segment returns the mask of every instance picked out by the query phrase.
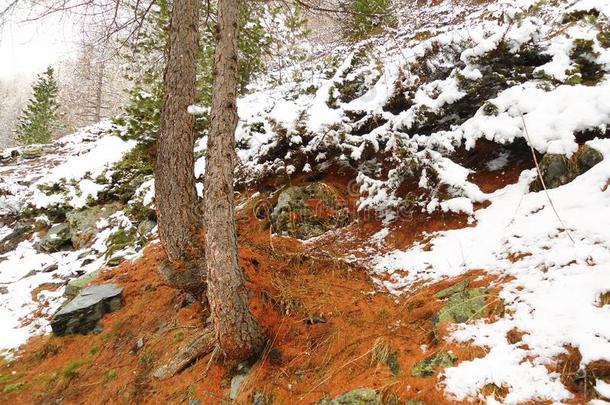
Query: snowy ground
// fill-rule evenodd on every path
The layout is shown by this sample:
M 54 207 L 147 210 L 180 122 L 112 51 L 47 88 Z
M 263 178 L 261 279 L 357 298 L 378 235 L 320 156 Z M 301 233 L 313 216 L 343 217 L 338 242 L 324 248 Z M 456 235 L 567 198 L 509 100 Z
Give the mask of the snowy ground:
M 436 234 L 426 249 L 418 245 L 406 251 L 396 251 L 378 258 L 375 268 L 377 273 L 394 275 L 385 284 L 396 294 L 408 291 L 408 287 L 419 281 L 435 281 L 459 275 L 473 269 L 482 269 L 505 280 L 500 297 L 506 306 L 508 315 L 492 324 L 483 320 L 456 328 L 452 335 L 453 340 L 486 347 L 490 350 L 484 358 L 460 363 L 457 367 L 447 369 L 441 383 L 449 395 L 458 399 L 474 399 L 485 385 L 492 384 L 510 389 L 504 403 L 508 404 L 534 400 L 561 401 L 572 397 L 559 380 L 559 374 L 549 373 L 545 367 L 569 345 L 579 349 L 583 357 L 583 365 L 596 360 L 610 361 L 610 306 L 599 306 L 600 295 L 610 290 L 610 202 L 610 140 L 601 140 L 592 143 L 605 154 L 605 160 L 586 173 L 567 185 L 546 192 L 528 193 L 528 185 L 535 173 L 528 171 L 523 173 L 518 184 L 508 186 L 488 195 L 491 205 L 475 212 L 476 226 Z M 512 344 L 507 341 L 507 331 L 515 329 L 525 333 L 521 343 Z M 407 275 L 395 272 L 399 269 L 408 271 Z

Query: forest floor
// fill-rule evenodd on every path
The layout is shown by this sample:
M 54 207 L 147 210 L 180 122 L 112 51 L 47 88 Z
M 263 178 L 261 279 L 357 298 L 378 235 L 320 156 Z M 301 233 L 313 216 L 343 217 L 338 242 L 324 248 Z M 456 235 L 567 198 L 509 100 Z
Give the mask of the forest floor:
M 470 287 L 490 287 L 486 302 L 489 320 L 503 316 L 504 306 L 498 298 L 499 286 L 493 282 L 498 277 L 476 270 L 435 283 L 416 286 L 400 296 L 389 295 L 362 259 L 344 260 L 345 252 L 367 244 L 382 227 L 378 221 L 360 219 L 338 233 L 332 232 L 307 243 L 289 237 L 271 236 L 268 221 L 258 218 L 251 209 L 256 200 L 242 203 L 239 225 L 240 262 L 245 271 L 251 295 L 251 310 L 261 323 L 269 341 L 266 349 L 241 381 L 234 402 L 230 399 L 232 378 L 243 371 L 221 361 L 209 362 L 209 355 L 201 358 L 176 376 L 162 381 L 153 377 L 152 372 L 176 353 L 179 348 L 196 336 L 207 321 L 208 309 L 167 284 L 156 271 L 165 254 L 157 242 L 150 243 L 141 257 L 104 272 L 95 283 L 112 282 L 124 288 L 124 308 L 102 318 L 101 333 L 60 337 L 49 335 L 35 337 L 22 346 L 16 359 L 0 366 L 1 381 L 16 389 L 0 392 L 0 402 L 52 404 L 144 403 L 149 404 L 188 403 L 216 404 L 227 403 L 250 404 L 255 399 L 270 398 L 274 404 L 315 403 L 360 387 L 368 387 L 380 392 L 387 404 L 416 404 L 471 403 L 448 400 L 435 375 L 424 377 L 411 375 L 413 367 L 424 358 L 441 350 L 454 354 L 461 362 L 485 356 L 486 348 L 444 341 L 445 329 L 434 327 L 434 318 L 444 304 L 436 293 L 467 278 L 471 279 Z M 387 249 L 406 248 L 430 232 L 467 226 L 465 215 L 436 213 L 399 220 L 391 228 Z M 491 191 L 515 180 L 522 168 L 515 165 L 514 171 L 500 176 L 480 172 L 476 180 L 481 187 Z M 561 372 L 567 375 L 576 371 L 578 353 L 571 353 L 561 364 Z M 506 391 L 490 383 L 483 392 L 501 401 Z M 346 178 L 329 176 L 325 182 L 346 187 Z M 582 392 L 574 391 L 574 398 L 567 403 L 584 403 Z M 520 339 L 519 331 L 510 331 L 513 342 Z

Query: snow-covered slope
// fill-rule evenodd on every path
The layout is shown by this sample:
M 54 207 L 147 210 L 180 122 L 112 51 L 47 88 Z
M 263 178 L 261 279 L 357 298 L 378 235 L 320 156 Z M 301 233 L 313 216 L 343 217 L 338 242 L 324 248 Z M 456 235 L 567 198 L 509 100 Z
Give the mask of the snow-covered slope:
M 447 399 L 499 402 L 486 388 L 492 385 L 505 391 L 501 402 L 508 404 L 536 401 L 566 402 L 573 397 L 555 367 L 568 347 L 580 351 L 582 371 L 591 361 L 610 361 L 610 168 L 610 0 L 442 1 L 420 7 L 405 7 L 399 18 L 401 28 L 392 33 L 319 55 L 291 68 L 294 80 L 270 87 L 260 82 L 238 101 L 240 121 L 236 135 L 240 162 L 237 172 L 239 185 L 253 191 L 271 177 L 279 185 L 302 173 L 323 177 L 329 167 L 345 167 L 359 194 L 358 210 L 376 213 L 387 227 L 376 234 L 365 254 L 372 276 L 387 293 L 406 297 L 414 286 L 425 286 L 475 270 L 488 274 L 506 310 L 500 316 L 453 325 L 442 340 L 486 348 L 484 356 L 447 368 L 436 378 Z M 0 193 L 0 215 L 15 214 L 28 203 L 38 209 L 66 204 L 72 210 L 96 204 L 110 174 L 103 165 L 118 161 L 133 145 L 106 134 L 87 144 L 79 134 L 61 141 L 56 151 L 39 159 L 0 168 L 7 193 Z M 0 325 L 10 330 L 10 338 L 1 340 L 4 348 L 16 347 L 35 331 L 44 330 L 47 322 L 39 316 L 27 327 L 20 321 L 42 305 L 46 316 L 57 307 L 63 287 L 41 293 L 36 304 L 30 293 L 41 284 L 69 276 L 85 251 L 35 252 L 36 235 L 0 258 L 0 282 L 7 292 L 0 296 Z M 538 175 L 533 160 L 514 182 L 488 193 L 474 179 L 479 169 L 499 176 L 517 164 L 511 151 L 512 143 L 528 156 L 578 156 L 586 145 L 599 153 L 601 161 L 556 189 L 533 191 Z M 428 234 L 425 240 L 400 250 L 388 251 L 383 242 L 402 230 L 390 226 L 406 212 L 411 216 L 449 213 L 466 216 L 469 227 Z M 117 227 L 130 228 L 130 222 L 121 211 L 100 223 L 96 241 L 86 251 L 93 259 L 82 269 L 89 271 L 104 265 L 106 241 Z M 151 176 L 138 183 L 137 203 L 149 208 L 153 205 Z M 472 166 L 463 155 L 486 144 L 483 165 Z M 608 398 L 608 380 L 598 379 L 593 385 L 601 397 Z M 363 257 L 363 250 L 345 251 L 345 258 Z M 203 174 L 204 158 L 196 162 L 196 176 Z M 57 261 L 59 268 L 48 273 L 39 271 Z M 523 335 L 517 342 L 507 337 L 511 330 Z M 12 230 L 0 226 L 0 239 Z M 196 150 L 204 150 L 205 135 Z
M 59 203 L 70 203 L 75 208 L 83 208 L 88 197 L 94 197 L 103 186 L 92 181 L 133 147 L 133 142 L 125 142 L 112 134 L 114 127 L 106 121 L 60 139 L 50 145 L 29 147 L 22 150 L 11 149 L 5 153 L 31 154 L 26 158 L 17 158 L 15 162 L 0 166 L 0 245 L 11 243 L 11 236 L 25 227 L 27 236 L 35 225 L 26 225 L 22 217 L 26 209 L 39 208 L 41 213 L 34 221 L 45 229 L 52 226 L 51 220 L 45 213 L 47 208 Z M 0 331 L 0 350 L 16 348 L 22 344 L 34 333 L 49 332 L 48 317 L 54 313 L 62 302 L 65 282 L 71 278 L 94 271 L 105 265 L 106 240 L 120 225 L 131 226 L 122 212 L 115 212 L 110 220 L 98 223 L 98 232 L 90 247 L 75 250 L 41 251 L 35 248 L 40 239 L 37 233 L 20 242 L 0 256 Z M 73 184 L 66 194 L 46 193 L 39 187 L 60 182 Z

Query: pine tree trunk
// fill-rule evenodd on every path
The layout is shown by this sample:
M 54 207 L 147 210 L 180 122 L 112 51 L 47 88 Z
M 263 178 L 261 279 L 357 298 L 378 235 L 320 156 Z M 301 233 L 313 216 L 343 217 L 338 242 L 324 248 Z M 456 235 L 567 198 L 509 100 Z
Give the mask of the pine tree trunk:
M 197 135 L 194 116 L 187 112 L 188 107 L 196 102 L 196 73 L 198 46 L 198 11 L 199 4 L 197 0 L 175 0 L 173 4 L 168 51 L 164 80 L 165 91 L 160 120 L 160 132 L 157 144 L 155 170 L 155 202 L 158 214 L 159 235 L 169 259 L 173 262 L 199 256 L 198 241 L 198 233 L 201 227 L 194 173 L 194 147 Z
M 237 41 L 239 18 L 239 0 L 220 0 L 218 4 L 219 10 L 217 38 L 214 63 L 214 80 L 210 127 L 204 185 L 204 214 L 206 229 L 206 249 L 208 298 L 214 320 L 217 343 L 227 358 L 235 360 L 244 360 L 258 354 L 264 346 L 264 338 L 258 323 L 249 310 L 249 298 L 243 273 L 239 266 L 235 224 L 234 193 L 234 174 L 235 144 L 234 135 L 237 123 L 236 92 L 237 94 Z

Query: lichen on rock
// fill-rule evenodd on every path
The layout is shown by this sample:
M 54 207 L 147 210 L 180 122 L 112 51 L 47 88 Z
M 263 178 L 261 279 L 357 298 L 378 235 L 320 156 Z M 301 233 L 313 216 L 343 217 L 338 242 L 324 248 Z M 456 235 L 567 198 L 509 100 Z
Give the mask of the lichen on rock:
M 412 376 L 417 377 L 426 377 L 434 375 L 441 369 L 453 366 L 457 358 L 454 354 L 444 351 L 439 351 L 418 362 L 414 365 L 411 371 Z

